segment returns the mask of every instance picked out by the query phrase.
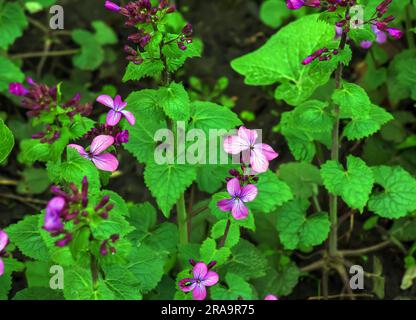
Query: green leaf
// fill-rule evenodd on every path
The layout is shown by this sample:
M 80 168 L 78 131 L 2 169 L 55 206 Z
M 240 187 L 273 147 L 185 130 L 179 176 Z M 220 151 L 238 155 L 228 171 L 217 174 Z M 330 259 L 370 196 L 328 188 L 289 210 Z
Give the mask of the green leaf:
M 293 162 L 287 163 L 281 165 L 279 169 L 279 177 L 289 185 L 291 189 L 293 194 L 298 197 L 304 198 L 308 198 L 314 194 L 318 193 L 317 186 L 322 184 L 322 182 L 319 169 L 313 165 L 308 163 L 302 162 Z
M 164 67 L 162 60 L 146 60 L 138 66 L 132 62 L 128 64 L 127 68 L 122 80 L 124 82 L 131 80 L 139 81 L 143 78 L 148 77 L 156 78 L 156 79 L 160 78 L 162 71 L 163 73 Z
M 165 260 L 164 255 L 161 255 L 157 252 L 147 246 L 144 245 L 139 247 L 133 248 L 129 257 L 128 269 L 136 278 L 139 281 L 141 293 L 145 293 L 155 288 L 161 279 L 164 273 L 164 269 Z
M 101 46 L 99 42 L 96 38 L 94 34 L 85 30 L 77 29 L 72 31 L 72 38 L 75 42 L 81 46 L 80 53 L 73 57 L 73 61 L 74 65 L 82 70 L 86 70 L 91 71 L 97 69 L 101 65 L 104 60 L 104 51 Z
M 211 102 L 197 101 L 192 102 L 192 118 L 191 127 L 202 130 L 208 135 L 210 129 L 223 129 L 228 130 L 236 127 L 237 126 L 242 125 L 242 123 L 238 116 L 228 108 L 219 105 Z
M 269 170 L 263 174 L 259 175 L 259 179 L 257 185 L 258 190 L 258 194 L 255 200 L 247 205 L 252 209 L 257 212 L 265 213 L 269 213 L 276 209 L 279 206 L 293 198 L 293 195 L 288 185 L 284 182 L 279 179 L 276 174 Z
M 263 23 L 272 28 L 277 28 L 282 24 L 283 20 L 287 18 L 292 14 L 290 10 L 288 10 L 285 3 L 281 1 L 277 0 L 267 0 L 262 3 L 260 10 L 260 18 Z
M 28 257 L 38 260 L 46 261 L 50 258 L 47 246 L 46 245 L 41 236 L 39 224 L 41 215 L 35 215 L 33 216 L 27 216 L 22 220 L 17 223 L 10 226 L 5 230 L 9 236 L 11 242 L 17 246 L 22 253 Z
M 146 167 L 144 174 L 144 177 L 146 185 L 150 190 L 153 196 L 155 197 L 159 207 L 166 217 L 169 217 L 172 206 L 176 203 L 179 198 L 192 183 L 196 178 L 196 169 L 194 166 L 173 164 L 163 164 L 149 163 Z
M 359 158 L 352 156 L 348 156 L 347 161 L 347 172 L 340 164 L 335 161 L 327 161 L 321 168 L 321 175 L 325 186 L 328 191 L 335 195 L 341 196 L 343 200 L 347 203 L 349 207 L 362 211 L 368 200 L 373 187 L 374 179 L 372 170 L 368 167 L 364 161 Z
M 235 220 L 231 220 L 231 222 L 226 240 L 224 244 L 226 247 L 231 248 L 233 247 L 239 242 L 240 238 L 240 227 L 238 223 L 237 224 Z M 225 220 L 221 220 L 214 224 L 211 230 L 211 237 L 214 239 L 219 239 L 223 237 L 224 236 L 226 227 L 228 220 L 224 219 Z
M 246 280 L 258 278 L 266 275 L 267 261 L 256 246 L 246 240 L 241 239 L 239 243 L 231 249 L 232 253 L 232 257 L 227 265 L 228 270 L 232 270 L 233 273 L 237 274 Z
M 69 129 L 69 139 L 72 140 L 76 140 L 82 137 L 89 131 L 94 127 L 95 123 L 96 122 L 86 117 L 83 117 L 77 114 L 74 118 L 74 122 Z
M 28 285 L 31 289 L 33 287 L 37 287 L 50 288 L 50 280 L 52 276 L 50 272 L 50 268 L 52 265 L 50 261 L 28 261 L 25 263 L 26 269 L 25 274 Z
M 140 291 L 139 287 L 139 283 L 135 276 L 125 266 L 119 265 L 113 265 L 104 268 L 105 275 L 105 279 L 104 281 L 106 285 L 115 295 L 115 299 L 120 300 L 141 300 L 142 297 Z
M 2 119 L 0 119 L 0 139 L 1 143 L 0 148 L 0 163 L 1 163 L 7 158 L 14 146 L 14 137 L 12 133 L 8 127 L 6 125 Z
M 384 190 L 380 192 L 375 191 L 371 196 L 368 205 L 369 210 L 384 218 L 396 219 L 405 216 L 416 209 L 416 179 L 401 167 L 378 166 L 373 168 L 375 184 L 381 186 Z
M 92 300 L 94 295 L 94 290 L 93 288 L 91 271 L 82 267 L 74 265 L 70 268 L 66 268 L 64 275 L 64 283 L 66 284 L 64 287 L 64 295 L 66 300 Z
M 21 6 L 17 3 L 13 2 L 8 2 L 10 3 L 0 4 L 0 11 L 0 48 L 6 50 L 19 37 L 23 35 L 23 30 L 27 27 L 28 23 L 24 11 Z
M 159 104 L 159 92 L 156 90 L 141 90 L 130 94 L 126 100 L 128 104 L 128 109 L 135 115 L 136 119 L 146 119 L 146 121 L 137 121 L 135 125 L 131 127 L 127 122 L 123 127 L 129 131 L 129 142 L 124 145 L 125 148 L 137 158 L 139 162 L 146 163 L 153 160 L 157 143 L 154 138 L 157 131 L 161 129 L 166 129 L 167 126 L 163 112 Z
M 316 50 L 335 42 L 334 40 L 335 31 L 333 25 L 327 23 L 318 19 L 319 15 L 308 15 L 297 20 L 282 28 L 261 48 L 253 52 L 232 61 L 231 65 L 233 69 L 245 77 L 245 83 L 249 85 L 269 85 L 279 82 L 281 83 L 276 92 L 276 99 L 282 99 L 292 105 L 296 105 L 308 99 L 317 88 L 327 82 L 336 66 L 336 61 L 330 61 L 323 63 L 312 63 L 305 66 L 301 64 L 302 60 L 311 54 Z
M 278 214 L 276 227 L 279 232 L 280 239 L 285 249 L 292 250 L 301 247 L 310 247 L 319 245 L 325 241 L 329 233 L 330 225 L 328 214 L 323 212 L 314 214 L 306 217 L 306 212 L 310 205 L 307 199 L 296 199 L 287 203 L 277 210 Z
M 161 88 L 159 94 L 159 102 L 168 117 L 175 121 L 188 121 L 190 117 L 190 102 L 189 97 L 187 93 L 182 84 L 173 82 L 166 88 Z
M 372 104 L 367 94 L 363 88 L 358 85 L 352 83 L 344 82 L 341 89 L 337 89 L 332 95 L 332 99 L 340 108 L 340 118 L 353 118 L 360 117 L 361 113 L 367 114 L 369 111 Z
M 21 71 L 19 67 L 18 67 L 13 63 L 9 60 L 2 56 L 0 56 L 0 70 L 3 70 L 0 74 L 0 92 L 1 92 L 7 89 L 10 83 L 14 82 L 18 82 L 21 83 L 24 79 L 24 75 Z
M 241 298 L 245 300 L 253 300 L 253 294 L 252 289 L 249 283 L 248 283 L 241 277 L 236 274 L 230 272 L 226 274 L 225 279 L 228 288 L 221 287 L 220 285 L 214 286 L 210 289 L 212 300 L 237 300 Z
M 17 188 L 17 193 L 30 194 L 39 194 L 44 192 L 48 188 L 50 184 L 46 170 L 42 168 L 35 168 L 27 167 L 22 173 L 21 178 L 18 183 Z
M 328 110 L 328 103 L 316 100 L 310 100 L 301 104 L 295 108 L 293 117 L 298 126 L 307 131 L 316 132 L 327 132 L 332 130 L 334 120 L 331 116 Z
M 174 72 L 183 66 L 187 59 L 197 57 L 201 57 L 203 49 L 203 42 L 199 39 L 193 39 L 192 43 L 186 45 L 188 49 L 184 50 L 179 49 L 178 44 L 177 46 L 177 41 L 173 41 L 163 47 L 162 51 L 166 58 L 168 68 L 169 72 Z M 169 42 L 172 39 L 176 38 L 178 35 L 169 35 L 165 40 L 165 42 Z
M 30 301 L 39 300 L 43 300 L 41 301 L 50 300 L 65 300 L 61 291 L 53 290 L 49 288 L 39 287 L 33 287 L 31 288 L 26 288 L 16 293 L 16 294 L 13 298 L 13 300 L 32 300 Z
M 53 163 L 49 162 L 47 165 L 48 173 L 51 180 L 56 183 L 61 183 L 62 179 L 63 180 L 69 183 L 73 182 L 77 185 L 80 186 L 85 175 L 87 177 L 91 189 L 99 189 L 100 185 L 98 170 L 91 161 L 82 157 L 75 149 L 71 148 L 67 148 L 67 161 L 62 163 Z
M 200 260 L 206 263 L 207 264 L 211 262 L 216 261 L 218 266 L 224 264 L 227 260 L 231 253 L 230 248 L 226 247 L 222 247 L 218 249 L 217 250 L 217 245 L 214 239 L 208 238 L 202 243 L 202 244 L 200 248 Z
M 104 22 L 99 20 L 92 21 L 92 25 L 95 30 L 95 38 L 100 45 L 115 44 L 117 43 L 117 36 L 113 30 Z
M 6 273 L 1 276 L 0 279 L 0 300 L 8 300 L 8 296 L 10 291 L 12 287 L 12 278 L 10 273 L 6 271 Z

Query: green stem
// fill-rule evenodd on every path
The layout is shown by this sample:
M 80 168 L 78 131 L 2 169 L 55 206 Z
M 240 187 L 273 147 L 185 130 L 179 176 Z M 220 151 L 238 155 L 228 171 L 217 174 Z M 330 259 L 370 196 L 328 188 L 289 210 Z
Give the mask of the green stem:
M 179 243 L 183 245 L 188 243 L 188 227 L 187 223 L 188 219 L 187 214 L 185 203 L 185 199 L 184 194 L 182 194 L 179 199 L 176 205 L 177 211 L 177 220 L 179 232 Z
M 224 233 L 224 235 L 220 242 L 219 247 L 220 248 L 224 246 L 227 238 L 228 236 L 229 231 L 231 223 L 230 219 L 229 221 L 228 219 Z
M 338 253 L 338 238 L 337 234 L 338 218 L 338 214 L 337 210 L 338 204 L 338 196 L 329 193 L 330 228 L 329 245 L 329 255 L 332 257 L 336 257 Z M 340 113 L 339 106 L 335 104 L 334 108 L 334 112 L 335 122 L 332 135 L 331 160 L 339 162 L 339 154 L 340 142 L 339 138 L 340 134 Z M 343 64 L 339 63 L 335 72 L 336 89 L 340 89 L 342 85 Z M 342 35 L 341 41 L 339 47 L 340 51 L 344 49 L 346 44 L 347 38 L 347 34 L 344 32 Z M 349 12 L 349 8 L 347 8 L 347 15 Z
M 410 3 L 406 8 L 406 17 L 405 21 L 406 27 L 406 35 L 408 46 L 410 49 L 414 49 L 416 47 L 415 42 L 413 31 L 411 31 L 411 30 L 413 26 L 412 25 L 411 12 L 412 6 Z
M 97 290 L 98 286 L 99 272 L 98 262 L 96 258 L 92 253 L 90 256 L 91 261 L 90 265 L 92 277 L 93 289 L 96 290 Z

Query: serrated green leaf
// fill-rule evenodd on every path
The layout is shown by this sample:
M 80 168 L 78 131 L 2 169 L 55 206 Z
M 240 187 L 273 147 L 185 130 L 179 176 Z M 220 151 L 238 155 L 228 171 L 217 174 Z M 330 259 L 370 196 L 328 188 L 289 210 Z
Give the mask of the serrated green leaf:
M 225 279 L 228 288 L 224 288 L 219 285 L 211 287 L 210 292 L 211 292 L 211 296 L 213 300 L 236 300 L 240 298 L 247 300 L 253 300 L 253 294 L 252 289 L 249 283 L 248 283 L 241 277 L 236 274 L 230 272 L 226 274 Z
M 334 120 L 327 109 L 328 109 L 328 103 L 316 100 L 311 100 L 304 102 L 295 108 L 293 117 L 298 126 L 307 131 L 316 132 L 326 132 L 332 130 Z
M 13 2 L 8 2 L 10 3 L 6 3 L 0 7 L 0 31 L 1 29 L 0 38 L 0 48 L 5 50 L 14 42 L 16 38 L 22 36 L 23 30 L 27 27 L 28 23 L 24 11 L 21 6 L 17 3 Z
M 14 146 L 14 137 L 12 133 L 8 127 L 6 125 L 3 120 L 0 119 L 0 141 L 2 141 L 1 145 L 0 146 L 0 163 L 4 161 L 7 158 Z
M 104 268 L 105 275 L 105 279 L 104 281 L 106 285 L 114 294 L 116 300 L 141 300 L 142 298 L 139 287 L 139 283 L 135 276 L 129 271 L 127 267 L 120 265 L 113 265 Z
M 128 64 L 127 68 L 122 80 L 124 82 L 131 80 L 137 81 L 143 78 L 148 77 L 156 78 L 156 79 L 160 78 L 162 71 L 163 73 L 164 67 L 163 62 L 159 60 L 146 60 L 138 66 L 132 62 Z
M 327 161 L 321 168 L 321 175 L 325 186 L 328 191 L 335 195 L 341 196 L 344 201 L 352 208 L 362 211 L 368 200 L 372 189 L 373 188 L 374 178 L 372 170 L 368 167 L 364 161 L 359 158 L 352 156 L 348 156 L 347 161 L 347 171 L 344 170 L 343 166 L 335 161 Z
M 231 66 L 239 73 L 245 76 L 245 83 L 251 85 L 269 85 L 280 81 L 281 85 L 277 89 L 275 96 L 278 99 L 282 99 L 292 105 L 296 105 L 308 99 L 315 89 L 327 82 L 332 72 L 336 66 L 336 61 L 328 61 L 328 63 L 315 63 L 305 66 L 301 64 L 302 60 L 318 49 L 333 43 L 335 31 L 333 26 L 323 21 L 318 20 L 318 15 L 308 15 L 293 22 L 279 30 L 263 47 L 249 54 L 232 61 Z M 307 34 L 303 30 L 308 30 Z
M 254 211 L 264 213 L 269 213 L 276 209 L 279 206 L 293 198 L 293 195 L 291 191 L 289 186 L 284 182 L 279 179 L 276 174 L 269 170 L 263 174 L 259 175 L 259 179 L 257 185 L 258 190 L 258 194 L 255 200 L 247 205 Z
M 72 38 L 75 42 L 81 46 L 80 53 L 73 57 L 73 61 L 74 65 L 82 70 L 86 70 L 91 71 L 97 69 L 101 65 L 104 60 L 104 52 L 99 42 L 96 38 L 94 34 L 85 30 L 76 29 L 72 31 Z
M 206 263 L 207 264 L 211 262 L 216 261 L 218 266 L 224 264 L 227 260 L 231 253 L 230 248 L 226 247 L 222 247 L 217 249 L 217 245 L 214 239 L 210 238 L 207 238 L 202 244 L 200 248 L 200 260 Z
M 36 215 L 32 216 L 27 216 L 22 220 L 17 223 L 10 226 L 5 230 L 9 236 L 11 242 L 15 244 L 24 255 L 31 258 L 44 261 L 48 261 L 50 257 L 47 247 L 41 236 L 39 224 L 41 215 Z
M 232 220 L 229 229 L 226 240 L 224 244 L 226 247 L 231 248 L 235 246 L 239 241 L 240 237 L 240 227 L 238 223 L 234 220 Z M 223 220 L 219 221 L 212 226 L 211 233 L 211 237 L 214 239 L 219 239 L 223 237 L 224 236 L 227 223 L 228 220 Z
M 168 117 L 175 121 L 188 121 L 190 117 L 190 100 L 188 94 L 181 83 L 172 82 L 169 86 L 165 88 L 161 88 L 159 92 L 159 102 Z
M 279 169 L 279 177 L 289 185 L 291 189 L 293 194 L 298 197 L 304 198 L 308 198 L 317 192 L 317 186 L 322 184 L 320 173 L 318 168 L 311 164 L 303 162 L 294 162 L 290 163 L 286 163 L 281 165 Z
M 62 291 L 53 290 L 49 288 L 39 287 L 33 287 L 29 288 L 26 288 L 16 293 L 14 297 L 13 296 L 13 300 L 30 300 L 28 301 L 41 300 L 43 301 L 48 300 L 48 301 L 55 300 L 64 300 L 64 295 L 63 297 Z
M 280 240 L 286 249 L 291 250 L 301 247 L 310 247 L 318 245 L 325 241 L 329 233 L 330 225 L 328 214 L 323 212 L 314 214 L 306 217 L 306 211 L 310 205 L 306 199 L 296 199 L 289 202 L 277 210 L 277 222 L 276 226 L 279 233 Z
M 144 175 L 145 182 L 154 197 L 155 197 L 159 207 L 165 216 L 169 217 L 172 206 L 176 203 L 180 196 L 192 183 L 196 178 L 196 169 L 194 166 L 173 164 L 163 164 L 149 163 L 146 167 Z
M 373 171 L 376 185 L 380 185 L 384 190 L 381 192 L 374 192 L 371 196 L 368 205 L 369 210 L 384 218 L 396 219 L 405 216 L 416 209 L 416 179 L 401 167 L 378 166 L 373 168 Z

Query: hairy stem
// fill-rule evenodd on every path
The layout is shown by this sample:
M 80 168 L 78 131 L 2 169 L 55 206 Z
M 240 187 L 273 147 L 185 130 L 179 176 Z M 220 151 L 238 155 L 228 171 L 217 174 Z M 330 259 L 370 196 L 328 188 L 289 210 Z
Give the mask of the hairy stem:
M 224 246 L 230 229 L 231 222 L 232 221 L 228 220 L 226 225 L 223 238 L 222 237 L 221 241 L 219 245 L 219 249 L 220 248 Z
M 184 194 L 182 194 L 179 199 L 176 205 L 177 211 L 177 220 L 179 232 L 179 240 L 180 244 L 187 244 L 188 242 L 188 220 L 186 208 L 185 203 L 185 199 Z

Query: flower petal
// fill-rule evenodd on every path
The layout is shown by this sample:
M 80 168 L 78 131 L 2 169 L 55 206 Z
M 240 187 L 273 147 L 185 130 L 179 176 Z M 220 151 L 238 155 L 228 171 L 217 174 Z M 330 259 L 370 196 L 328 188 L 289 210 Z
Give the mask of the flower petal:
M 254 150 L 261 152 L 265 156 L 268 161 L 270 161 L 278 157 L 279 154 L 278 153 L 274 151 L 272 147 L 266 144 L 262 143 L 263 144 L 258 144 L 254 145 Z
M 237 199 L 234 203 L 234 205 L 232 209 L 232 216 L 237 220 L 241 220 L 245 219 L 248 215 L 248 208 L 245 206 L 244 202 L 239 199 Z
M 208 271 L 205 277 L 201 282 L 204 286 L 212 286 L 218 283 L 219 279 L 219 277 L 217 273 L 213 271 Z
M 101 170 L 106 171 L 113 172 L 117 170 L 119 163 L 118 159 L 112 154 L 108 153 L 104 154 L 101 154 L 93 157 L 92 160 L 96 167 Z
M 134 114 L 128 111 L 125 110 L 121 111 L 121 112 L 130 124 L 130 125 L 134 125 L 136 121 L 135 116 L 133 115 Z
M 69 144 L 68 147 L 72 148 L 77 150 L 80 155 L 85 156 L 87 155 L 87 153 L 83 147 L 79 145 L 75 144 Z
M 2 259 L 0 257 L 0 275 L 1 277 L 4 273 L 4 263 Z
M 241 189 L 240 198 L 243 202 L 249 202 L 253 201 L 256 197 L 258 193 L 258 190 L 256 186 L 251 184 L 245 186 Z
M 245 141 L 238 136 L 229 136 L 224 139 L 223 146 L 226 153 L 231 154 L 238 154 L 243 151 L 249 149 L 250 145 Z
M 0 252 L 4 250 L 7 245 L 9 241 L 9 239 L 7 233 L 1 230 L 0 231 Z
M 104 151 L 114 143 L 114 139 L 112 136 L 106 135 L 100 135 L 96 137 L 95 137 L 92 142 L 91 144 L 90 151 L 93 155 L 98 155 Z
M 196 284 L 196 285 L 193 291 L 193 298 L 196 300 L 204 300 L 206 297 L 206 290 L 205 286 L 204 286 L 200 284 Z
M 200 280 L 204 279 L 207 273 L 208 269 L 206 264 L 202 262 L 197 262 L 193 269 L 193 271 L 194 279 L 199 280 Z
M 227 182 L 227 190 L 229 194 L 233 197 L 235 196 L 239 196 L 240 195 L 241 189 L 240 182 L 238 178 L 233 178 Z
M 122 115 L 120 111 L 118 111 L 110 110 L 107 115 L 106 120 L 106 124 L 109 126 L 114 126 L 118 124 L 121 119 Z
M 269 295 L 267 295 L 264 300 L 279 300 L 278 297 L 275 296 L 271 294 Z
M 103 105 L 108 107 L 112 109 L 114 109 L 114 102 L 112 98 L 108 95 L 101 95 L 95 100 L 98 102 Z
M 192 278 L 186 278 L 181 280 L 180 279 L 179 284 L 180 290 L 184 292 L 188 292 L 193 290 L 195 288 L 196 284 L 195 280 Z
M 257 139 L 258 135 L 256 130 L 250 130 L 243 126 L 241 126 L 238 131 L 238 136 L 246 142 L 249 146 L 253 146 L 255 143 Z
M 228 212 L 231 211 L 234 203 L 234 199 L 224 199 L 217 202 L 217 206 L 220 210 L 224 212 Z
M 266 157 L 264 153 L 261 150 L 257 149 L 253 149 L 250 156 L 250 163 L 252 170 L 253 170 L 257 173 L 261 173 L 266 172 L 269 166 L 269 162 Z
M 114 100 L 114 104 L 115 110 L 120 111 L 124 109 L 127 105 L 127 102 L 123 102 L 122 99 L 120 95 L 117 95 Z

